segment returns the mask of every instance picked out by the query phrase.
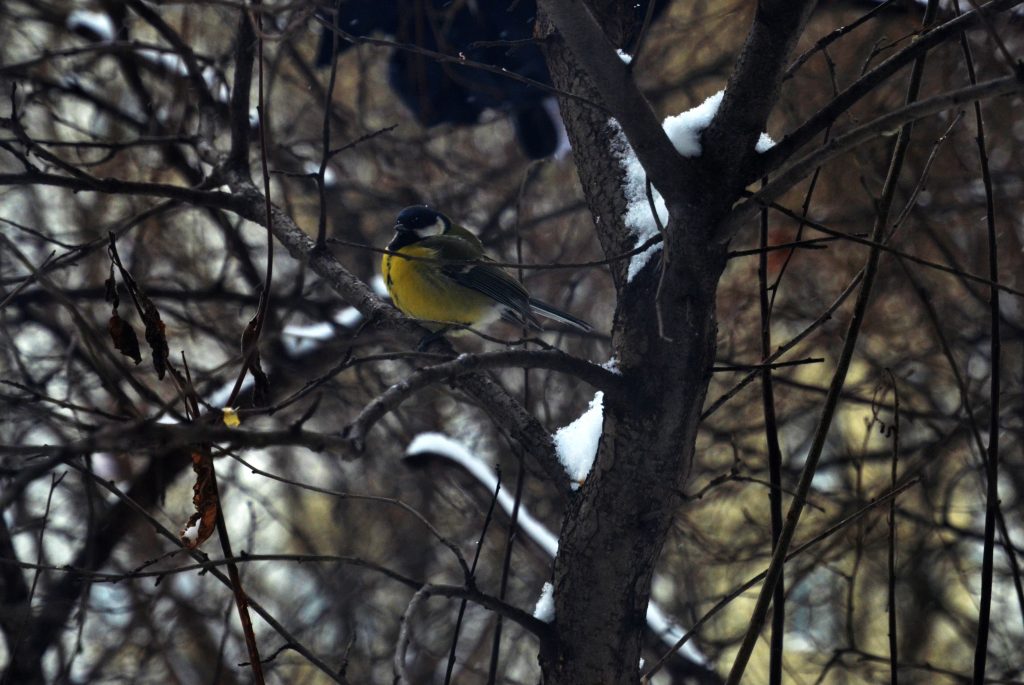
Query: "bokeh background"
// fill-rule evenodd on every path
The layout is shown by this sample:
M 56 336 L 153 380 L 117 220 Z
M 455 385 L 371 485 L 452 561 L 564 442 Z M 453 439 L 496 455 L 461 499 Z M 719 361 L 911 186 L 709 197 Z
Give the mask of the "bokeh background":
M 16 113 L 32 147 L 8 123 L 0 127 L 0 301 L 0 502 L 0 664 L 35 648 L 44 683 L 244 683 L 251 678 L 231 591 L 192 563 L 156 526 L 177 533 L 192 511 L 192 461 L 180 450 L 132 449 L 40 457 L 29 446 L 69 444 L 132 419 L 181 422 L 183 409 L 173 383 L 156 378 L 145 343 L 140 366 L 115 352 L 107 334 L 108 232 L 135 280 L 161 311 L 174 363 L 185 357 L 196 392 L 212 412 L 220 410 L 239 371 L 240 334 L 256 309 L 267 249 L 266 230 L 222 210 L 128 193 L 81 192 L 13 178 L 27 168 L 181 186 L 204 184 L 230 141 L 226 95 L 232 82 L 238 6 L 230 2 L 136 4 L 6 0 L 0 7 L 0 117 Z M 984 103 L 1000 266 L 1002 336 L 1002 368 L 992 369 L 987 285 L 988 249 L 973 109 L 943 113 L 918 124 L 898 192 L 891 248 L 951 268 L 951 274 L 885 254 L 863 335 L 796 543 L 826 532 L 891 489 L 894 454 L 899 484 L 916 481 L 895 499 L 845 523 L 787 564 L 786 683 L 878 683 L 888 676 L 887 591 L 895 583 L 902 671 L 909 683 L 968 683 L 977 616 L 991 376 L 1000 375 L 1001 526 L 997 540 L 989 682 L 1024 681 L 1024 596 L 1021 592 L 1024 338 L 1023 101 L 1011 96 Z M 494 493 L 447 459 L 403 457 L 416 434 L 442 431 L 498 470 L 509 492 L 524 468 L 523 506 L 556 535 L 566 499 L 473 402 L 442 384 L 414 397 L 374 428 L 362 458 L 289 446 L 215 454 L 222 501 L 235 552 L 289 556 L 240 564 L 245 589 L 342 681 L 389 683 L 401 619 L 415 591 L 363 560 L 425 583 L 462 583 L 456 559 L 421 520 L 473 557 Z M 566 144 L 540 161 L 527 156 L 510 107 L 485 107 L 471 121 L 427 126 L 394 86 L 393 46 L 362 43 L 339 54 L 332 97 L 326 97 L 331 68 L 316 65 L 322 26 L 309 2 L 269 2 L 263 7 L 266 150 L 273 201 L 313 236 L 320 220 L 325 101 L 332 149 L 324 180 L 329 248 L 348 269 L 380 291 L 377 248 L 388 243 L 395 214 L 407 204 L 429 203 L 476 231 L 492 255 L 507 262 L 572 263 L 603 259 Z M 766 565 L 770 554 L 764 415 L 757 381 L 717 405 L 760 360 L 756 223 L 740 231 L 719 290 L 719 360 L 687 495 L 656 573 L 653 599 L 685 629 Z M 275 403 L 319 379 L 312 393 L 272 413 L 254 409 L 247 390 L 241 397 L 243 428 L 341 431 L 372 398 L 410 373 L 408 358 L 365 359 L 408 351 L 384 329 L 366 321 L 277 244 L 275 275 L 261 354 Z M 689 109 L 723 88 L 752 14 L 750 2 L 663 2 L 630 68 L 658 114 L 668 116 Z M 809 59 L 787 81 L 768 132 L 778 140 L 869 68 L 912 40 L 922 18 L 919 5 L 899 1 Z M 842 238 L 769 254 L 775 344 L 787 342 L 830 309 L 863 266 L 866 247 Z M 786 489 L 797 480 L 852 305 L 850 297 L 788 354 L 774 377 Z M 884 137 L 832 162 L 781 203 L 847 235 L 867 234 L 893 138 Z M 596 324 L 593 334 L 547 332 L 544 341 L 585 359 L 607 361 L 615 293 L 606 267 L 524 271 L 530 292 Z M 561 374 L 515 370 L 497 376 L 552 433 L 585 412 L 594 390 Z M 411 616 L 407 663 L 415 682 L 442 683 L 460 602 L 433 597 Z M 753 606 L 755 588 L 730 603 L 692 638 L 711 673 L 726 673 Z M 496 617 L 470 602 L 462 628 L 453 683 L 486 683 Z M 549 555 L 521 531 L 512 548 L 507 600 L 530 612 L 552 570 Z M 271 683 L 331 682 L 276 630 L 257 617 L 253 622 Z M 539 678 L 536 639 L 506 620 L 497 682 L 530 684 Z M 481 546 L 476 584 L 492 594 L 500 585 L 510 519 L 497 510 Z M 926 96 L 969 83 L 959 43 L 933 50 L 925 72 Z M 865 2 L 821 2 L 796 52 L 875 7 Z M 903 103 L 904 79 L 887 80 L 835 124 L 842 131 Z M 1006 74 L 1007 66 L 988 32 L 970 34 L 980 80 Z M 496 350 L 522 332 L 500 327 L 454 340 L 460 351 Z M 772 244 L 824 236 L 774 212 L 768 228 Z M 206 94 L 185 76 L 179 51 L 160 27 L 179 37 L 202 67 Z M 1002 14 L 993 27 L 1014 56 L 1024 47 L 1020 19 Z M 463 4 L 417 4 L 432 31 Z M 744 682 L 766 683 L 767 646 L 760 645 Z M 654 682 L 688 682 L 686 665 L 674 661 Z M 411 74 L 435 65 L 431 57 L 403 51 Z M 438 84 L 414 78 L 407 89 L 426 99 Z M 121 315 L 142 328 L 122 288 Z M 896 537 L 895 577 L 886 568 L 891 533 Z M 645 657 L 656 660 L 665 646 L 651 635 Z M 451 64 L 444 72 L 457 81 L 470 71 Z M 375 31 L 378 41 L 412 39 Z M 309 554 L 348 558 L 301 562 Z M 250 160 L 260 179 L 259 145 Z M 221 556 L 214 537 L 203 550 Z

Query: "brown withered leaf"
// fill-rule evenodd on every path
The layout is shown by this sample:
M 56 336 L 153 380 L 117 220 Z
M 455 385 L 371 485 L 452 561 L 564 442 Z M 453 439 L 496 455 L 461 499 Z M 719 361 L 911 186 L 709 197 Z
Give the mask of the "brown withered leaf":
M 105 288 L 105 299 L 115 310 L 119 305 L 119 297 L 113 271 L 113 265 L 111 265 L 110 274 L 109 278 L 104 282 Z
M 189 518 L 186 524 L 179 533 L 180 540 L 187 549 L 195 549 L 209 538 L 215 530 L 219 504 L 214 478 L 212 457 L 208 450 L 195 450 L 192 454 L 193 468 L 196 478 L 193 488 L 193 503 L 196 510 Z
M 142 360 L 138 339 L 134 330 L 130 324 L 122 319 L 115 310 L 108 322 L 108 330 L 113 342 L 115 348 L 125 356 L 133 360 L 137 366 Z
M 169 348 L 164 324 L 156 307 L 150 299 L 142 294 L 141 301 L 143 312 L 143 319 L 145 326 L 145 337 L 150 346 L 153 356 L 153 363 L 159 379 L 163 380 L 169 361 Z

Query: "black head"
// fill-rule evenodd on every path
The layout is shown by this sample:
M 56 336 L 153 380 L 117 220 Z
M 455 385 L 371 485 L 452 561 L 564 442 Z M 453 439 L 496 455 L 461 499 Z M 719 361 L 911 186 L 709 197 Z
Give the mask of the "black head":
M 449 218 L 425 205 L 415 205 L 403 209 L 397 217 L 395 227 L 396 231 L 407 231 L 415 233 L 421 238 L 447 233 L 451 226 L 451 222 Z
M 451 220 L 443 214 L 432 209 L 425 205 L 414 205 L 404 209 L 399 213 L 394 228 L 396 232 L 388 247 L 390 251 L 395 251 L 429 237 L 445 234 L 451 227 Z

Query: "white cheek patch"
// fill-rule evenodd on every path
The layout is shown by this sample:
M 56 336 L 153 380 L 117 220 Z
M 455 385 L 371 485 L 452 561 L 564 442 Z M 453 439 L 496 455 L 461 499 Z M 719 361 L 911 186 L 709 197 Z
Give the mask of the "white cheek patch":
M 445 230 L 445 225 L 442 219 L 438 218 L 433 224 L 423 227 L 417 231 L 422 237 L 430 237 L 442 235 Z

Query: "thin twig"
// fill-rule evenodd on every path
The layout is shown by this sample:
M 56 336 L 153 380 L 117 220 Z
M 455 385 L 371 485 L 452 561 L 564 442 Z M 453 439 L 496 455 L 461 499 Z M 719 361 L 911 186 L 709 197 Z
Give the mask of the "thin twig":
M 733 364 L 715 365 L 712 369 L 713 372 L 718 372 L 763 371 L 802 365 L 823 363 L 826 359 L 817 357 L 812 357 L 803 359 L 793 360 L 783 362 L 767 363 L 745 365 Z
M 752 616 L 727 680 L 727 685 L 739 685 L 765 620 L 776 585 L 783 570 L 785 555 L 795 533 L 840 397 L 870 300 L 881 253 L 878 248 L 873 248 L 869 254 L 865 268 L 863 281 L 846 334 L 843 346 L 832 381 L 797 488 L 797 493 L 790 505 L 785 525 L 773 555 L 764 584 L 761 589 Z M 888 223 L 889 214 L 910 139 L 913 124 L 907 123 L 901 129 L 892 153 L 889 170 L 882 191 L 872 232 L 873 242 L 882 242 Z M 923 55 L 915 63 L 910 78 L 906 99 L 909 104 L 918 98 L 924 67 Z M 930 0 L 924 18 L 924 27 L 930 25 L 937 11 L 937 0 Z
M 18 294 L 36 280 L 36 273 L 42 273 L 53 258 L 57 251 L 51 251 L 47 257 L 40 264 L 35 271 L 27 274 L 23 280 L 0 302 L 0 310 L 7 306 Z
M 998 34 L 990 18 L 983 13 L 979 13 L 984 28 L 997 48 L 1000 55 L 1006 62 L 1010 72 L 1017 74 L 1024 74 L 1024 66 L 1020 59 L 1015 59 L 1009 51 L 1005 43 Z M 967 0 L 975 10 L 981 10 L 977 0 Z M 972 83 L 976 81 L 972 65 L 970 68 Z M 959 9 L 957 6 L 957 13 L 959 16 Z M 962 39 L 965 35 L 961 33 Z
M 454 56 L 424 48 L 417 45 L 367 36 L 357 36 L 349 33 L 334 25 L 332 20 L 317 15 L 313 18 L 329 31 L 354 45 L 363 44 L 392 48 L 430 58 L 437 62 L 458 65 L 466 68 L 481 70 L 523 83 L 547 93 L 575 100 L 601 111 L 607 111 L 603 106 L 579 95 L 560 90 L 542 82 L 523 76 L 508 69 L 471 60 L 462 55 Z
M 664 238 L 659 234 L 652 237 L 630 250 L 626 252 L 603 259 L 583 262 L 567 263 L 553 263 L 535 264 L 514 262 L 486 261 L 491 266 L 529 270 L 551 270 L 593 268 L 600 267 L 628 259 L 661 242 Z M 462 265 L 475 263 L 477 260 L 463 260 L 443 259 L 410 255 L 394 252 L 363 243 L 337 238 L 331 238 L 326 242 L 353 247 L 375 253 L 408 260 L 443 265 Z
M 424 585 L 414 594 L 402 615 L 400 619 L 400 627 L 398 639 L 396 643 L 393 665 L 395 677 L 393 681 L 394 685 L 408 685 L 412 683 L 405 665 L 408 646 L 411 639 L 411 622 L 413 614 L 420 604 L 430 596 L 430 585 Z
M 309 491 L 327 495 L 341 499 L 383 503 L 398 507 L 415 517 L 430 533 L 436 539 L 453 553 L 463 572 L 466 585 L 472 584 L 473 570 L 467 563 L 460 549 L 451 541 L 442 535 L 430 521 L 421 513 L 413 507 L 399 499 L 373 495 L 360 494 L 333 490 L 294 480 L 260 469 L 235 454 L 227 452 L 232 458 L 242 464 L 254 474 L 273 480 Z
M 518 519 L 525 479 L 526 467 L 521 453 L 517 449 L 518 467 L 513 505 L 506 536 L 498 598 L 504 601 L 511 572 L 511 557 L 518 530 Z M 497 681 L 501 639 L 503 622 L 502 616 L 498 613 L 494 632 L 488 670 L 487 685 L 495 685 Z
M 325 178 L 329 160 L 331 156 L 330 145 L 330 134 L 331 112 L 333 104 L 333 95 L 337 74 L 337 63 L 338 33 L 331 33 L 332 42 L 331 53 L 336 58 L 331 60 L 331 66 L 328 84 L 324 94 L 324 100 L 322 122 L 321 161 L 319 168 L 315 176 L 319 197 L 319 213 L 317 239 L 316 243 L 317 249 L 326 249 L 326 229 L 327 219 Z M 340 10 L 341 0 L 335 0 L 335 13 Z M 265 193 L 269 198 L 269 192 L 265 189 Z
M 730 251 L 727 255 L 727 259 L 750 256 L 757 256 L 764 252 L 771 252 L 781 250 L 790 250 L 791 253 L 800 248 L 805 249 L 816 250 L 827 249 L 825 244 L 841 239 L 834 236 L 824 238 L 803 239 L 780 243 L 773 244 L 762 247 Z M 774 290 L 770 285 L 769 290 Z
M 897 584 L 896 557 L 896 498 L 890 500 L 888 519 L 888 625 L 889 652 L 890 666 L 890 685 L 898 685 L 898 629 L 896 591 Z M 893 390 L 893 416 L 892 433 L 893 441 L 891 465 L 891 486 L 894 490 L 897 484 L 900 450 L 900 416 L 899 391 L 895 376 L 891 370 L 887 370 Z
M 908 261 L 925 267 L 954 275 L 964 279 L 996 288 L 1004 292 L 1024 298 L 1024 291 L 1005 285 L 986 277 L 975 275 L 947 265 L 923 259 L 890 246 L 883 242 L 876 241 L 869 237 L 865 238 L 854 234 L 848 234 L 807 218 L 799 215 L 787 208 L 773 202 L 768 204 L 771 208 L 798 221 L 802 221 L 809 227 L 817 231 L 886 252 Z
M 765 422 L 765 434 L 770 486 L 769 490 L 770 532 L 772 547 L 778 545 L 783 527 L 782 502 L 782 455 L 779 443 L 772 370 L 769 366 L 761 371 L 762 391 L 762 403 Z M 769 658 L 769 685 L 781 685 L 784 648 L 785 618 L 785 599 L 784 574 L 780 573 L 773 597 L 773 610 Z M 771 355 L 771 314 L 768 284 L 768 256 L 766 251 L 762 251 L 759 258 L 758 273 L 761 355 L 763 359 Z M 768 209 L 763 208 L 760 217 L 760 247 L 764 250 L 768 243 Z
M 999 508 L 998 482 L 1000 451 L 999 429 L 1001 365 L 1000 314 L 1000 293 L 998 288 L 989 287 L 990 336 L 990 357 L 989 364 L 990 388 L 989 431 L 986 457 L 986 502 L 978 622 L 973 668 L 973 683 L 984 683 L 985 679 L 990 624 L 994 566 L 995 531 Z M 989 279 L 998 282 L 998 244 L 995 219 L 994 195 L 988 159 L 984 120 L 981 103 L 975 100 L 974 107 L 979 162 L 985 194 Z M 972 85 L 977 83 L 972 52 L 965 36 L 961 35 L 961 43 L 969 78 Z M 1024 76 L 1019 64 L 1016 65 L 986 18 L 983 23 L 1009 63 L 1012 71 Z M 1007 537 L 1007 547 L 1011 544 Z
M 404 381 L 392 386 L 367 405 L 341 434 L 359 450 L 364 446 L 368 431 L 375 423 L 415 393 L 443 379 L 452 379 L 471 372 L 492 368 L 515 366 L 542 368 L 569 373 L 606 392 L 616 392 L 621 382 L 621 377 L 596 364 L 556 351 L 513 350 L 492 353 L 464 354 L 450 361 L 418 369 Z
M 32 617 L 32 604 L 41 574 L 44 569 L 42 561 L 44 553 L 44 537 L 47 529 L 53 494 L 56 489 L 66 474 L 66 472 L 59 476 L 51 473 L 51 484 L 48 494 L 42 518 L 39 525 L 39 532 L 36 542 L 36 563 L 33 573 L 33 577 L 28 594 L 24 601 L 24 612 L 18 624 L 17 639 L 10 648 L 9 664 L 15 664 L 15 658 L 23 640 L 29 632 L 25 629 Z M 7 685 L 6 675 L 14 669 L 8 669 L 3 680 L 3 685 Z
M 632 58 L 628 66 L 631 71 L 637 62 L 648 34 L 653 17 L 654 11 L 658 2 L 657 0 L 650 0 L 647 5 L 643 20 L 631 53 Z
M 702 627 L 730 603 L 763 580 L 769 574 L 767 570 L 754 576 L 724 596 L 697 620 L 689 630 L 667 651 L 651 667 L 644 675 L 641 682 L 647 685 L 652 677 L 661 669 L 671 656 L 699 632 Z M 885 493 L 804 543 L 794 548 L 784 559 L 787 563 L 815 545 L 858 520 L 873 508 L 889 501 L 920 482 L 920 478 L 914 478 Z
M 803 53 L 788 67 L 783 76 L 783 81 L 790 79 L 800 67 L 817 52 L 824 50 L 835 41 L 854 30 L 871 19 L 877 14 L 892 4 L 896 0 L 886 0 L 877 5 L 854 21 L 838 28 L 821 38 L 810 48 Z
M 501 487 L 501 475 L 499 471 L 493 497 L 488 508 L 477 544 L 470 570 L 471 577 L 475 578 L 475 572 L 483 547 L 487 531 L 493 518 L 493 514 Z M 464 597 L 460 602 L 457 618 L 453 632 L 452 642 L 447 663 L 444 685 L 450 685 L 456 659 L 456 650 L 459 640 L 463 620 L 468 602 Z
M 361 136 L 337 148 L 331 149 L 329 153 L 330 159 L 340 153 L 356 147 L 366 142 L 391 131 L 397 128 L 400 124 L 393 124 L 388 126 L 381 128 Z
M 1015 74 L 939 94 L 888 112 L 833 139 L 827 144 L 809 152 L 775 173 L 767 186 L 759 193 L 757 198 L 738 204 L 722 227 L 720 239 L 730 238 L 756 211 L 754 204 L 778 198 L 815 169 L 829 161 L 885 134 L 915 121 L 945 110 L 978 100 L 988 99 L 1021 92 L 1024 88 L 1024 81 Z M 775 169 L 769 165 L 764 165 L 767 172 Z
M 764 364 L 770 364 L 794 347 L 823 324 L 831 319 L 835 312 L 853 292 L 863 277 L 864 271 L 860 270 L 832 304 L 810 324 L 799 333 L 777 349 L 771 356 L 764 360 Z M 760 368 L 752 371 L 729 390 L 712 402 L 701 414 L 702 421 L 712 415 L 760 374 Z
M 219 539 L 226 563 L 237 610 L 241 623 L 254 680 L 258 685 L 262 685 L 265 681 L 262 664 L 259 653 L 248 608 L 249 602 L 242 585 L 237 564 L 232 561 L 234 557 L 231 548 L 230 540 L 225 521 L 223 504 L 219 494 L 215 469 L 211 458 L 210 476 L 212 489 L 217 502 L 216 525 Z M 209 449 L 207 446 L 199 449 Z
M 814 195 L 821 172 L 821 167 L 817 167 L 813 173 L 803 200 L 800 214 L 802 218 L 798 225 L 795 237 L 795 241 L 799 242 L 802 238 L 806 221 L 809 217 L 810 204 Z M 787 255 L 773 283 L 770 287 L 771 294 L 768 309 L 769 315 L 773 312 L 776 299 L 781 288 L 781 283 L 797 251 L 792 249 Z M 832 128 L 830 125 L 824 133 L 823 142 L 827 143 L 831 135 Z M 765 182 L 762 181 L 762 188 Z
M 663 298 L 666 275 L 670 271 L 671 248 L 670 242 L 671 234 L 667 231 L 661 221 L 653 194 L 653 186 L 649 178 L 645 178 L 645 192 L 651 214 L 657 229 L 657 235 L 662 236 L 664 244 L 660 253 L 659 278 L 655 298 L 655 310 L 659 337 L 663 340 L 672 342 L 672 338 L 666 335 L 664 324 Z

